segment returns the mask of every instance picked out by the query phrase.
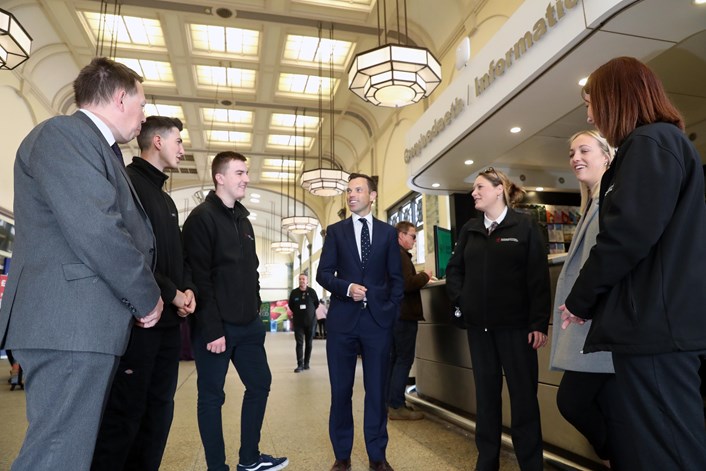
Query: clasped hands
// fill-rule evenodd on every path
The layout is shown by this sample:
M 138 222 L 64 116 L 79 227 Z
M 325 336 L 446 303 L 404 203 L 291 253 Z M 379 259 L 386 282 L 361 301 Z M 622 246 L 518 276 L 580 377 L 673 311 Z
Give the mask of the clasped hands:
M 561 312 L 561 316 L 562 322 L 561 327 L 564 331 L 571 323 L 582 325 L 586 322 L 585 319 L 576 316 L 569 311 L 565 304 L 558 307 Z

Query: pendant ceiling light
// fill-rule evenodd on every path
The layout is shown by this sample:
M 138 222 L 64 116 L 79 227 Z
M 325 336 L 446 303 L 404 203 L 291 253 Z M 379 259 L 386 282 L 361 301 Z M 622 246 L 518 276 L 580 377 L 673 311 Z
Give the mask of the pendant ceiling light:
M 280 236 L 279 241 L 271 243 L 271 249 L 276 252 L 281 253 L 292 253 L 298 249 L 298 244 L 291 241 L 284 241 L 281 228 L 279 232 Z M 280 169 L 280 209 L 283 208 L 283 180 L 281 177 L 284 173 L 284 156 L 281 156 Z M 289 201 L 289 195 L 288 190 L 289 184 L 287 190 L 287 198 Z M 274 207 L 271 212 L 274 219 Z M 275 227 L 273 220 L 273 229 Z
M 305 210 L 304 197 L 305 193 L 303 190 L 302 212 L 302 216 L 297 216 L 297 203 L 296 176 L 295 174 L 293 180 L 294 208 L 294 212 L 293 216 L 289 216 L 282 218 L 282 228 L 294 234 L 306 234 L 317 227 L 319 221 L 315 218 L 303 215 Z M 293 172 L 296 173 L 297 153 L 297 118 L 298 110 L 295 111 L 294 130 L 294 165 Z M 304 151 L 302 151 L 303 161 L 305 161 L 304 155 Z M 305 142 L 305 137 L 304 135 L 301 142 Z M 305 125 L 303 125 L 303 129 L 305 129 Z
M 400 107 L 415 103 L 428 96 L 434 91 L 441 81 L 441 66 L 429 50 L 404 44 L 391 44 L 387 42 L 387 27 L 386 0 L 377 0 L 378 24 L 378 39 L 379 47 L 356 55 L 348 71 L 349 89 L 361 98 L 377 106 L 392 107 Z M 380 1 L 384 6 L 385 45 L 380 45 L 381 38 L 380 21 Z M 406 0 L 404 0 L 405 43 L 408 41 L 407 31 Z M 398 37 L 401 38 L 399 6 L 396 12 Z
M 335 161 L 334 142 L 334 101 L 333 56 L 335 43 L 333 39 L 333 24 L 330 28 L 328 47 L 324 48 L 321 22 L 319 28 L 318 56 L 319 60 L 319 98 L 318 108 L 319 116 L 318 147 L 319 157 L 318 168 L 313 169 L 303 172 L 301 178 L 301 187 L 318 196 L 337 196 L 346 190 L 349 174 L 341 169 L 325 168 L 323 164 L 323 69 L 322 65 L 324 53 L 329 52 L 329 106 L 330 142 L 330 159 L 332 163 Z
M 13 14 L 0 8 L 0 70 L 12 70 L 27 60 L 30 54 L 32 39 Z

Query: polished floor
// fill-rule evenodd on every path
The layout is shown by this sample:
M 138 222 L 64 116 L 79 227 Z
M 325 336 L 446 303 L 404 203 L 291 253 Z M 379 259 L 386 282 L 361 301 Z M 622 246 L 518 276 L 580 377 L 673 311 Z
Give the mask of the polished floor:
M 262 453 L 289 457 L 288 471 L 328 471 L 334 460 L 327 431 L 330 392 L 326 365 L 325 340 L 315 340 L 310 370 L 295 375 L 294 335 L 288 333 L 267 334 L 266 344 L 273 380 L 260 446 Z M 429 415 L 424 421 L 390 421 L 388 425 L 389 443 L 387 454 L 388 460 L 396 471 L 450 471 L 471 470 L 475 461 L 475 446 L 469 433 Z M 206 471 L 206 467 L 196 421 L 196 373 L 194 362 L 182 362 L 176 397 L 176 412 L 161 469 L 165 471 Z M 0 471 L 9 470 L 12 460 L 19 450 L 26 426 L 24 392 L 17 390 L 11 392 L 4 378 L 7 364 L 4 359 L 0 365 L 0 457 Z M 226 385 L 226 403 L 223 410 L 227 455 L 232 470 L 236 469 L 239 440 L 240 405 L 243 389 L 235 371 L 232 367 Z M 351 471 L 368 471 L 362 430 L 363 404 L 364 394 L 362 372 L 359 361 L 353 401 L 356 428 Z M 501 471 L 519 470 L 512 452 L 504 450 L 501 459 Z

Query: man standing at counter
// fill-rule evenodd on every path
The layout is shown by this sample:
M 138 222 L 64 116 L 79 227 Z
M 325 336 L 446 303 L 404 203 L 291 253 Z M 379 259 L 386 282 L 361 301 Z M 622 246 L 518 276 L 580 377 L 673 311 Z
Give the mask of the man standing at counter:
M 332 295 L 327 320 L 328 339 L 326 347 L 332 397 L 329 424 L 329 432 L 335 455 L 335 462 L 330 471 L 350 471 L 353 436 L 352 395 L 358 353 L 361 353 L 366 390 L 364 418 L 364 433 L 370 469 L 374 471 L 393 471 L 385 456 L 388 439 L 385 395 L 392 338 L 392 328 L 399 312 L 399 306 L 403 296 L 403 281 L 395 230 L 385 223 L 372 217 L 371 207 L 377 195 L 376 182 L 369 175 L 350 174 L 347 192 L 347 202 L 353 216 L 328 227 L 316 279 Z
M 393 339 L 388 400 L 388 417 L 392 420 L 417 420 L 425 418 L 423 413 L 409 409 L 405 403 L 404 390 L 414 359 L 416 340 L 419 320 L 424 320 L 422 309 L 420 289 L 428 283 L 432 277 L 431 271 L 416 272 L 409 252 L 415 244 L 417 235 L 415 226 L 410 221 L 401 221 L 396 225 L 401 261 L 401 267 L 404 284 L 404 297 L 401 304 L 400 314 L 393 328 Z

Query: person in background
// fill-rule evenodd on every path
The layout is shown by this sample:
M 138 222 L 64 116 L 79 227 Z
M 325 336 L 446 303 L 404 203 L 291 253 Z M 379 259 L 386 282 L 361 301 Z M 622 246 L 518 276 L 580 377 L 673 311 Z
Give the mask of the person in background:
M 157 262 L 154 276 L 160 288 L 162 299 L 166 301 L 161 319 L 152 329 L 143 329 L 137 324 L 133 328 L 127 350 L 121 359 L 113 382 L 97 439 L 92 465 L 94 471 L 127 470 L 155 471 L 159 469 L 174 413 L 174 395 L 177 387 L 179 355 L 181 347 L 180 326 L 185 317 L 195 311 L 194 289 L 184 271 L 183 253 L 177 208 L 169 195 L 162 189 L 168 177 L 164 172 L 165 168 L 176 169 L 184 154 L 180 133 L 184 127 L 179 119 L 159 116 L 149 116 L 146 120 L 137 139 L 141 154 L 127 166 L 127 172 L 150 220 L 156 238 Z
M 601 179 L 599 217 L 600 230 L 590 254 L 561 309 L 564 328 L 593 319 L 583 349 L 584 353 L 611 351 L 621 402 L 628 420 L 628 429 L 638 464 L 632 469 L 687 470 L 706 469 L 706 434 L 699 376 L 700 358 L 706 355 L 706 262 L 706 206 L 704 202 L 704 181 L 701 157 L 685 134 L 683 119 L 668 97 L 660 80 L 645 64 L 632 57 L 618 57 L 607 62 L 591 73 L 582 91 L 589 120 L 617 151 L 612 164 Z
M 386 396 L 393 325 L 399 314 L 399 306 L 404 294 L 396 232 L 393 227 L 373 217 L 372 205 L 377 196 L 377 182 L 367 175 L 354 173 L 349 176 L 347 202 L 352 216 L 327 227 L 317 275 L 317 282 L 332 294 L 327 320 L 327 357 L 331 390 L 331 405 L 329 421 L 329 433 L 336 458 L 330 471 L 350 471 L 354 428 L 352 406 L 352 397 L 357 358 L 361 354 L 365 387 L 364 433 L 370 469 L 374 471 L 393 471 L 386 458 L 387 438 Z
M 318 297 L 316 293 L 312 288 L 308 287 L 308 276 L 302 273 L 298 277 L 299 286 L 290 292 L 288 301 L 288 305 L 293 314 L 294 330 L 296 345 L 297 366 L 294 371 L 296 373 L 310 369 L 310 362 L 314 332 L 316 325 L 316 309 L 319 303 Z
M 146 102 L 140 76 L 124 65 L 99 56 L 81 70 L 73 85 L 75 101 L 79 110 L 71 116 L 55 116 L 37 125 L 20 144 L 14 166 L 14 210 L 16 233 L 12 263 L 0 313 L 0 348 L 11 349 L 25 372 L 26 403 L 28 426 L 22 447 L 12 467 L 12 471 L 89 470 L 104 405 L 119 358 L 125 351 L 134 321 L 149 329 L 160 320 L 163 304 L 153 272 L 155 261 L 155 241 L 149 219 L 129 181 L 118 144 L 130 142 L 141 130 Z
M 581 353 L 591 322 L 566 330 L 560 328 L 562 321 L 559 306 L 562 305 L 591 250 L 595 243 L 599 230 L 598 217 L 599 207 L 598 203 L 601 178 L 613 159 L 614 150 L 597 130 L 586 130 L 576 134 L 570 138 L 569 163 L 580 184 L 582 216 L 578 222 L 571 244 L 556 285 L 553 314 L 553 328 L 550 359 L 550 369 L 564 371 L 557 395 L 557 405 L 562 416 L 586 437 L 596 453 L 611 469 L 622 470 L 634 469 L 629 466 L 631 442 L 621 410 L 611 355 L 607 352 L 594 353 L 587 355 Z
M 289 463 L 287 458 L 278 458 L 259 452 L 259 443 L 272 378 L 265 350 L 265 329 L 259 315 L 261 302 L 255 236 L 252 225 L 247 217 L 250 213 L 240 202 L 244 197 L 249 181 L 246 157 L 239 153 L 226 151 L 217 154 L 212 161 L 211 172 L 215 187 L 186 219 L 183 229 L 186 266 L 190 267 L 193 281 L 198 290 L 198 306 L 192 327 L 192 345 L 198 377 L 198 425 L 209 471 L 227 471 L 226 457 L 222 421 L 222 407 L 225 400 L 224 385 L 230 362 L 234 366 L 245 388 L 241 410 L 239 463 L 236 471 L 275 471 L 285 468 Z
M 401 262 L 401 268 L 404 281 L 404 296 L 400 308 L 400 312 L 393 329 L 393 343 L 392 347 L 388 401 L 388 417 L 392 420 L 417 420 L 425 418 L 423 413 L 406 407 L 405 395 L 405 388 L 414 359 L 417 333 L 419 320 L 424 320 L 422 308 L 420 289 L 428 283 L 432 277 L 431 271 L 424 271 L 417 273 L 409 252 L 415 245 L 417 235 L 415 225 L 408 221 L 402 221 L 395 225 L 397 231 Z
M 317 338 L 324 339 L 326 338 L 326 318 L 328 310 L 325 299 L 321 299 L 315 313 L 317 319 L 318 331 Z
M 476 469 L 480 471 L 498 470 L 502 429 L 502 398 L 503 372 L 507 382 L 511 405 L 511 432 L 514 449 L 521 471 L 539 471 L 543 470 L 542 437 L 538 399 L 538 366 L 537 349 L 546 344 L 550 309 L 550 289 L 546 243 L 537 222 L 511 208 L 524 197 L 524 192 L 501 172 L 488 167 L 476 177 L 472 193 L 476 209 L 483 213 L 483 217 L 471 219 L 459 230 L 459 239 L 446 270 L 447 290 L 451 303 L 460 309 L 466 326 L 476 392 L 476 444 L 478 451 Z

